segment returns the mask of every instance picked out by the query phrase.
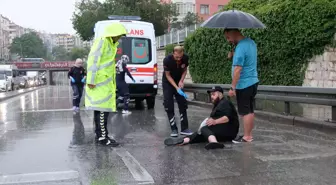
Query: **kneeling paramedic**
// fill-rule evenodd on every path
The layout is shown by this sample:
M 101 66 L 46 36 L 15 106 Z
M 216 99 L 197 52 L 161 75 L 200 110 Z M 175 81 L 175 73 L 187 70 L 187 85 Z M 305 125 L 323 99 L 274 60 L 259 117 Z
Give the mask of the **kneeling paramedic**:
M 107 120 L 110 112 L 116 112 L 116 69 L 115 58 L 119 42 L 118 41 L 122 36 L 126 36 L 127 31 L 123 25 L 119 23 L 112 23 L 106 27 L 102 36 L 96 39 L 93 44 L 88 58 L 87 65 L 87 86 L 85 96 L 85 105 L 88 110 L 94 110 L 94 120 L 96 128 L 96 138 L 99 144 L 105 145 L 118 146 L 119 144 L 113 139 L 108 136 L 107 124 Z
M 239 121 L 237 112 L 233 104 L 228 100 L 224 97 L 222 87 L 216 86 L 207 92 L 210 93 L 212 102 L 214 106 L 210 116 L 203 121 L 200 126 L 198 132 L 193 133 L 192 135 L 185 138 L 168 138 L 163 142 L 167 145 L 182 145 L 196 143 L 204 142 L 208 141 L 209 143 L 204 147 L 207 149 L 213 149 L 224 148 L 223 144 L 217 141 L 228 142 L 232 142 L 232 140 L 236 138 L 239 130 Z
M 168 116 L 168 117 L 172 132 L 170 136 L 173 137 L 178 137 L 178 129 L 176 125 L 174 111 L 174 95 L 177 102 L 180 114 L 181 128 L 181 135 L 191 135 L 192 133 L 188 128 L 187 105 L 186 94 L 181 90 L 184 86 L 184 80 L 187 74 L 187 70 L 189 57 L 183 52 L 183 48 L 180 46 L 175 46 L 173 54 L 169 55 L 165 57 L 163 63 L 164 67 L 164 71 L 162 79 L 162 84 L 164 100 L 163 104 Z
M 128 106 L 130 99 L 129 89 L 128 85 L 125 80 L 125 74 L 127 74 L 132 80 L 135 84 L 135 80 L 129 71 L 127 67 L 127 63 L 129 62 L 129 57 L 126 55 L 122 55 L 119 61 L 117 62 L 116 67 L 116 79 L 118 94 L 119 96 L 117 102 L 117 106 L 122 100 L 124 103 L 124 105 L 122 113 L 124 114 L 128 114 L 132 113 L 128 111 Z

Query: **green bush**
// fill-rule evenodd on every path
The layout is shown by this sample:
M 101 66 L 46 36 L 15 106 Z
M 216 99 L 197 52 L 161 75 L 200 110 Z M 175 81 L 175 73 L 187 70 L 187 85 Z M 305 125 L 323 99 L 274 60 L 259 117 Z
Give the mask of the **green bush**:
M 179 44 L 170 44 L 166 46 L 165 49 L 165 56 L 169 55 L 169 54 L 173 53 L 174 47 L 178 45 Z
M 228 10 L 232 8 L 233 1 L 235 9 L 251 13 L 260 19 L 267 27 L 266 29 L 246 29 L 242 30 L 243 34 L 248 37 L 254 39 L 258 46 L 258 68 L 260 83 L 266 85 L 302 85 L 306 68 L 309 60 L 315 55 L 322 54 L 326 46 L 331 45 L 334 39 L 336 23 L 335 19 L 336 15 L 336 0 L 277 0 L 234 0 L 224 9 Z M 200 28 L 185 40 L 185 48 L 190 57 L 190 73 L 195 83 L 220 83 L 227 84 L 231 83 L 231 61 L 227 60 L 227 55 L 230 50 L 230 46 L 225 39 L 223 29 L 216 29 Z

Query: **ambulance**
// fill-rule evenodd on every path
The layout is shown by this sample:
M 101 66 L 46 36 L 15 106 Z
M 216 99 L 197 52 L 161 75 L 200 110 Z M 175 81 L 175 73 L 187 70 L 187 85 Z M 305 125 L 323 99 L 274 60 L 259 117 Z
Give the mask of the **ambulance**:
M 109 20 L 99 21 L 96 23 L 94 28 L 95 38 L 100 37 L 104 32 L 105 27 L 110 24 L 115 22 L 119 22 L 124 25 L 128 32 L 127 36 L 120 39 L 116 57 L 116 61 L 118 61 L 122 55 L 126 55 L 131 59 L 127 66 L 130 72 L 134 78 L 136 82 L 134 84 L 132 81 L 126 74 L 125 80 L 129 85 L 130 96 L 131 100 L 135 100 L 136 107 L 140 106 L 144 99 L 146 100 L 147 108 L 149 109 L 153 109 L 155 105 L 155 96 L 157 95 L 158 85 L 158 72 L 156 48 L 155 37 L 155 32 L 153 24 L 148 22 L 141 21 L 141 18 L 137 16 L 109 16 Z

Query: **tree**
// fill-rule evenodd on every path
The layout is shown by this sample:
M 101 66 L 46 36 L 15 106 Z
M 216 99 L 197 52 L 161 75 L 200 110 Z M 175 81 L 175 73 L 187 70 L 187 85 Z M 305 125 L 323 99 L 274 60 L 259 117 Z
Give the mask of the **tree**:
M 47 51 L 46 47 L 44 45 L 42 40 L 38 35 L 36 32 L 31 32 L 29 33 L 24 34 L 20 37 L 18 37 L 14 38 L 12 43 L 10 47 L 10 52 L 13 54 L 17 54 L 21 56 L 21 57 L 30 58 L 42 58 L 46 57 Z
M 69 60 L 69 56 L 67 51 L 66 48 L 65 48 L 61 46 L 57 46 L 53 48 L 52 51 L 52 60 L 55 61 L 64 61 Z
M 70 60 L 76 60 L 78 58 L 84 59 L 87 58 L 88 53 L 89 55 L 90 49 L 88 48 L 80 48 L 76 47 L 72 49 L 69 54 Z
M 177 29 L 177 30 L 196 24 L 201 23 L 203 21 L 201 17 L 197 16 L 199 15 L 191 12 L 188 12 L 186 16 L 184 17 L 182 21 L 179 21 L 175 16 L 172 20 L 171 27 L 173 29 Z
M 198 16 L 199 15 L 191 12 L 188 12 L 186 16 L 184 18 L 182 22 L 184 26 L 185 27 L 186 27 L 196 24 L 201 23 L 203 21 L 202 18 Z
M 163 3 L 163 4 L 156 0 L 124 0 L 120 1 L 112 0 L 105 0 L 103 3 L 98 0 L 83 0 L 76 4 L 76 10 L 73 15 L 72 22 L 74 28 L 84 41 L 91 40 L 94 34 L 94 26 L 97 21 L 106 20 L 109 15 L 136 15 L 141 17 L 143 21 L 151 22 L 154 26 L 156 35 L 162 35 L 168 27 L 168 25 L 172 18 L 177 15 L 176 8 L 174 4 L 169 4 Z

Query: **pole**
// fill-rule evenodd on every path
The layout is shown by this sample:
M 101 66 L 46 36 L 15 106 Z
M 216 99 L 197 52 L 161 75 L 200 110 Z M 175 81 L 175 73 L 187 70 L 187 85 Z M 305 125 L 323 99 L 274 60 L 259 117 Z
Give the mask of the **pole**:
M 20 48 L 21 54 L 21 58 L 23 58 L 22 48 L 22 44 L 20 42 Z

